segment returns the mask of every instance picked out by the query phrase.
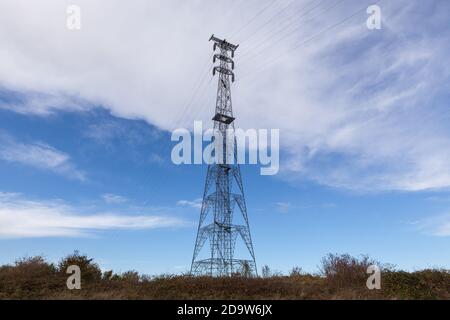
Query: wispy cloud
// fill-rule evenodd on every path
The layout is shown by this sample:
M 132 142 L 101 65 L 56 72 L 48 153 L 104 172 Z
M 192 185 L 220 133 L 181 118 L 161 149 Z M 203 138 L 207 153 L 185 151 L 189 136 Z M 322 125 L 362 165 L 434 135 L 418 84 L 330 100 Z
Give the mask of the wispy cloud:
M 0 159 L 5 161 L 12 162 L 54 172 L 69 178 L 84 181 L 86 178 L 85 173 L 77 169 L 74 164 L 73 164 L 69 155 L 63 152 L 58 150 L 47 144 L 39 142 L 28 144 L 18 142 L 9 136 L 0 134 Z
M 93 141 L 101 148 L 113 153 L 122 150 L 126 149 L 126 156 L 136 163 L 145 164 L 161 164 L 165 161 L 156 149 L 160 146 L 155 144 L 156 140 L 161 138 L 161 131 L 154 127 L 149 125 L 143 121 L 133 121 L 121 118 L 113 117 L 109 115 L 105 118 L 104 111 L 96 110 L 96 119 L 95 123 L 89 125 L 83 130 L 82 137 Z M 142 153 L 141 148 L 154 150 L 148 155 Z
M 425 200 L 435 202 L 450 202 L 450 195 L 438 195 L 434 196 L 430 196 L 426 198 L 425 199 Z
M 281 213 L 287 213 L 291 207 L 291 203 L 289 202 L 275 202 L 276 210 Z
M 127 202 L 128 200 L 127 198 L 119 195 L 107 193 L 102 195 L 102 199 L 107 203 L 110 204 L 118 204 Z
M 191 207 L 196 209 L 200 209 L 202 206 L 202 198 L 197 198 L 199 199 L 191 200 L 181 200 L 177 201 L 177 205 L 180 206 L 186 206 Z
M 277 202 L 275 203 L 274 203 L 276 210 L 277 211 L 281 213 L 287 213 L 293 210 L 300 210 L 307 209 L 320 208 L 324 209 L 329 208 L 333 208 L 337 206 L 333 203 L 328 203 L 310 204 L 306 204 L 302 205 L 294 204 L 290 202 Z
M 164 164 L 166 161 L 162 156 L 156 153 L 151 153 L 150 158 L 149 156 L 149 160 L 152 164 L 153 163 L 160 165 Z
M 435 216 L 412 223 L 414 225 L 420 230 L 427 234 L 434 236 L 442 237 L 446 237 L 450 236 L 450 214 L 439 215 Z
M 83 213 L 85 209 L 75 207 L 65 203 L 61 200 L 43 201 L 29 200 L 18 194 L 0 193 L 0 238 L 7 238 L 57 237 L 83 237 L 95 235 L 100 231 L 109 230 L 133 230 L 161 228 L 183 226 L 183 221 L 173 217 L 154 215 L 126 215 L 114 213 Z
M 127 119 L 113 118 L 115 119 L 106 118 L 100 113 L 96 123 L 89 125 L 83 133 L 84 137 L 91 139 L 97 142 L 97 143 L 110 145 L 112 143 L 117 143 L 117 141 L 123 141 L 130 144 L 141 144 L 150 143 L 160 136 L 160 132 L 156 129 L 147 125 L 143 122 L 126 120 Z

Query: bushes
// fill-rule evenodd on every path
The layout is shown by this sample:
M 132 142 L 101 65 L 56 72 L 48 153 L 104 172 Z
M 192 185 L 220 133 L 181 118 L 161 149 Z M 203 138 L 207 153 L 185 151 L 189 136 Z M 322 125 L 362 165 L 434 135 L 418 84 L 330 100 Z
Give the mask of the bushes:
M 31 298 L 38 296 L 45 292 L 54 288 L 55 282 L 49 280 L 53 279 L 56 273 L 55 265 L 47 263 L 40 255 L 35 257 L 29 257 L 20 259 L 15 262 L 14 266 L 4 266 L 0 267 L 0 298 L 20 298 L 24 296 Z
M 134 271 L 129 271 L 122 273 L 119 277 L 120 280 L 126 281 L 132 283 L 138 283 L 140 280 L 140 276 L 138 272 L 133 270 Z
M 387 296 L 402 299 L 450 299 L 450 272 L 445 270 L 424 270 L 410 273 L 403 271 L 390 271 L 383 274 L 384 284 L 383 290 Z
M 92 259 L 75 252 L 61 260 L 57 266 L 47 262 L 41 256 L 18 260 L 14 265 L 0 266 L 0 298 L 29 299 L 189 299 L 367 299 L 371 298 L 382 299 L 450 299 L 450 272 L 445 270 L 424 270 L 410 273 L 402 271 L 395 271 L 391 268 L 382 267 L 382 290 L 368 290 L 365 285 L 368 276 L 366 272 L 369 265 L 378 263 L 364 256 L 357 258 L 346 255 L 328 255 L 322 261 L 321 273 L 317 275 L 305 274 L 300 267 L 294 267 L 288 276 L 270 270 L 268 266 L 263 267 L 262 278 L 247 278 L 242 276 L 217 278 L 205 277 L 194 277 L 187 275 L 174 275 L 146 276 L 132 270 L 118 275 L 111 270 L 102 273 L 99 267 Z M 68 290 L 66 286 L 67 277 L 66 270 L 69 265 L 79 265 L 81 272 L 82 285 L 81 290 Z
M 46 297 L 58 292 L 67 290 L 66 283 L 67 278 L 69 275 L 65 272 L 70 265 L 77 265 L 81 268 L 82 281 L 89 282 L 100 280 L 101 272 L 97 264 L 93 263 L 93 259 L 89 259 L 86 255 L 81 255 L 75 251 L 74 253 L 62 259 L 56 267 L 53 263 L 48 263 L 42 256 L 28 257 L 17 260 L 13 265 L 5 265 L 0 267 L 0 298 L 19 299 L 32 299 Z
M 290 272 L 290 276 L 293 277 L 299 277 L 303 275 L 304 274 L 301 267 L 296 266 L 292 268 Z
M 262 270 L 261 274 L 263 278 L 269 278 L 271 275 L 271 271 L 269 266 L 268 265 L 264 265 L 262 268 Z
M 329 287 L 335 290 L 346 288 L 357 288 L 362 289 L 366 288 L 367 272 L 367 268 L 371 265 L 380 265 L 376 261 L 372 260 L 367 256 L 363 256 L 360 258 L 353 257 L 347 254 L 337 255 L 330 254 L 322 259 L 321 275 L 325 277 L 327 280 Z
M 59 262 L 58 267 L 59 272 L 65 275 L 68 267 L 72 265 L 75 265 L 79 267 L 82 275 L 82 281 L 87 283 L 91 282 L 100 281 L 102 277 L 102 273 L 98 264 L 94 263 L 92 259 L 88 258 L 86 255 L 82 255 L 76 250 L 74 253 L 64 258 Z

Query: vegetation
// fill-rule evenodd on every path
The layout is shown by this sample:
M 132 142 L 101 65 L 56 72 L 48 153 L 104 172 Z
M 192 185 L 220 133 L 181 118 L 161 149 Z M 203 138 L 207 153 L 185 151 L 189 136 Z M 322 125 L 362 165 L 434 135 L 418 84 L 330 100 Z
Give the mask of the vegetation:
M 20 259 L 12 265 L 0 266 L 0 299 L 450 299 L 450 271 L 433 269 L 410 272 L 398 270 L 389 265 L 382 265 L 365 256 L 357 258 L 346 255 L 329 255 L 322 260 L 319 274 L 305 274 L 300 267 L 294 267 L 288 275 L 284 275 L 279 272 L 274 272 L 267 266 L 262 267 L 261 277 L 255 278 L 246 277 L 246 271 L 229 278 L 194 277 L 187 275 L 165 275 L 153 276 L 141 275 L 135 271 L 129 271 L 118 275 L 111 270 L 102 272 L 100 268 L 91 258 L 76 252 L 64 258 L 56 265 L 47 262 L 41 256 Z M 377 264 L 381 270 L 381 290 L 369 290 L 366 286 L 368 265 Z M 70 275 L 65 272 L 70 265 L 78 265 L 81 271 L 81 290 L 68 290 L 66 284 L 67 279 Z

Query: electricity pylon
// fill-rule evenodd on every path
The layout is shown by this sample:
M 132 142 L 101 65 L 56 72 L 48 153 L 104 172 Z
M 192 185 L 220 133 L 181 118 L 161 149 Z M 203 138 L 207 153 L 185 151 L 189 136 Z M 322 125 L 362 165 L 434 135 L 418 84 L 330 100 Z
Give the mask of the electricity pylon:
M 236 140 L 234 133 L 234 121 L 230 85 L 235 79 L 234 70 L 234 54 L 238 46 L 217 38 L 213 34 L 209 40 L 214 42 L 213 52 L 219 49 L 214 55 L 213 62 L 220 61 L 213 69 L 213 75 L 218 74 L 218 86 L 214 120 L 214 131 L 220 131 L 220 141 L 213 141 L 217 144 L 222 144 L 223 155 L 222 160 L 208 165 L 207 174 L 198 228 L 191 266 L 191 275 L 229 276 L 238 273 L 250 276 L 257 275 L 257 271 L 253 246 L 251 237 L 240 169 L 237 159 Z M 246 253 L 247 259 L 235 259 L 235 249 L 238 238 L 245 244 L 242 251 Z M 209 242 L 210 253 L 204 258 L 198 258 L 207 239 Z M 240 215 L 233 215 L 235 207 L 239 210 Z M 240 219 L 240 223 L 235 222 Z

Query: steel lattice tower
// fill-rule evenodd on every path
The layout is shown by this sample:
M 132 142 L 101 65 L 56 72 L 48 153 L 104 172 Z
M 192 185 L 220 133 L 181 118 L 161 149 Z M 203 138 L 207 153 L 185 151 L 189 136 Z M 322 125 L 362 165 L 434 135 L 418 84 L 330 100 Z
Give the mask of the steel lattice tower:
M 214 130 L 220 131 L 222 139 L 223 163 L 215 163 L 208 166 L 205 186 L 197 234 L 191 266 L 191 274 L 198 275 L 223 276 L 230 276 L 235 273 L 240 273 L 249 276 L 257 275 L 257 271 L 246 206 L 240 168 L 237 160 L 236 139 L 234 135 L 227 135 L 227 129 L 234 129 L 234 121 L 230 85 L 235 79 L 234 70 L 234 53 L 238 46 L 217 38 L 213 34 L 209 40 L 214 42 L 214 53 L 218 48 L 220 52 L 214 54 L 213 63 L 219 60 L 219 65 L 213 67 L 213 75 L 218 74 L 218 86 L 214 120 Z M 245 245 L 244 249 L 248 250 L 248 259 L 238 259 L 234 258 L 236 242 L 239 238 Z M 199 255 L 207 239 L 209 241 L 210 255 L 200 260 Z M 239 217 L 233 215 L 236 207 L 240 213 Z M 238 218 L 242 221 L 239 225 L 232 223 Z M 214 143 L 221 143 L 219 140 Z

